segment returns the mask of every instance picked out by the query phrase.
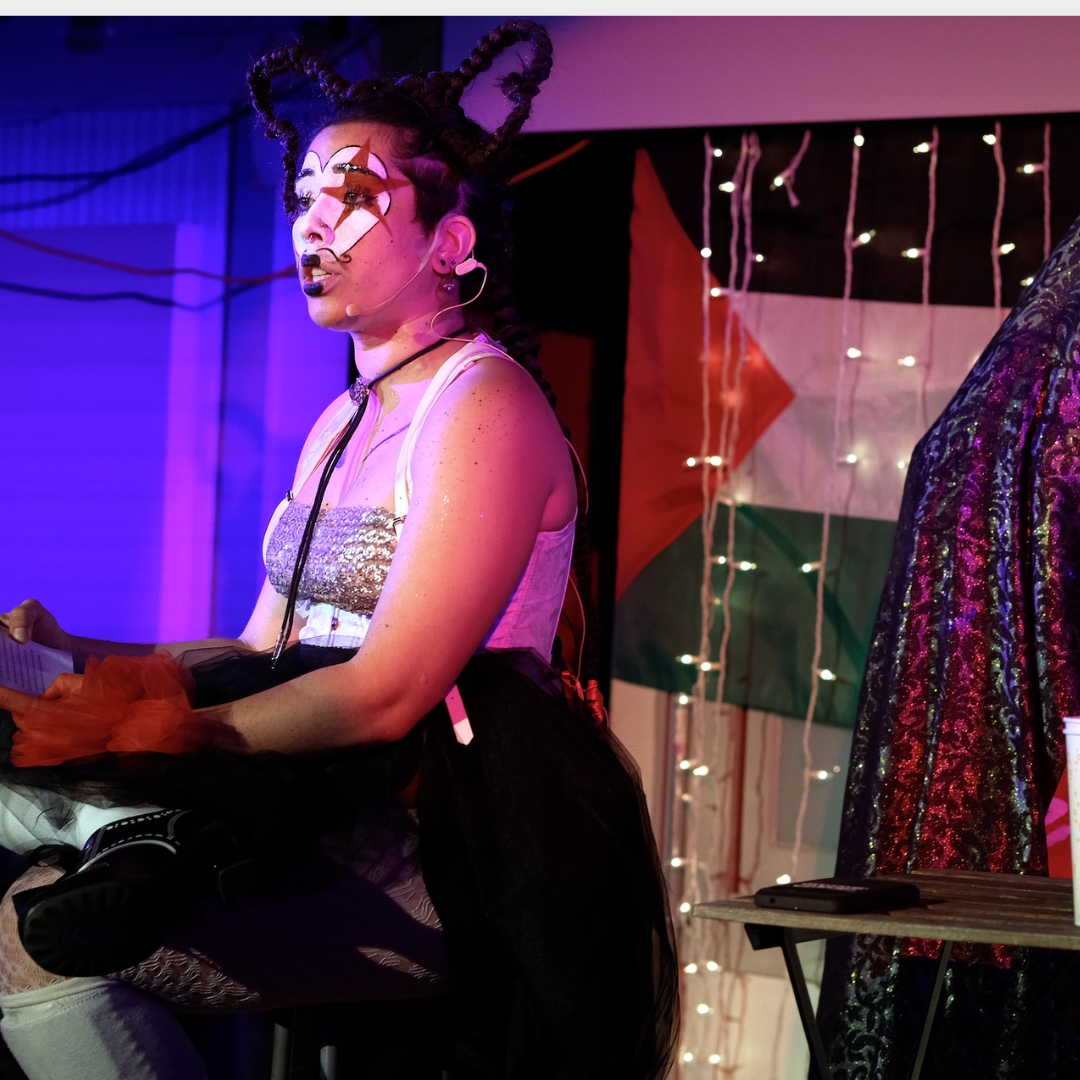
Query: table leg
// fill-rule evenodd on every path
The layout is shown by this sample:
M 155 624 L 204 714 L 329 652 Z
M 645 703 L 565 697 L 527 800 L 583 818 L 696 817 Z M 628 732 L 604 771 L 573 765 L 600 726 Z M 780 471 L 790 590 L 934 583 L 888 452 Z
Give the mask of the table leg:
M 943 941 L 932 993 L 921 1036 L 916 1057 L 911 1076 L 911 1080 L 919 1080 L 925 1057 L 933 1022 L 936 1014 L 946 971 L 950 956 L 953 943 L 949 941 Z
M 811 1054 L 811 1059 L 819 1080 L 831 1080 L 831 1074 L 820 1032 L 809 996 L 796 943 L 794 930 L 784 929 L 780 943 L 790 980 L 795 996 L 801 1021 Z

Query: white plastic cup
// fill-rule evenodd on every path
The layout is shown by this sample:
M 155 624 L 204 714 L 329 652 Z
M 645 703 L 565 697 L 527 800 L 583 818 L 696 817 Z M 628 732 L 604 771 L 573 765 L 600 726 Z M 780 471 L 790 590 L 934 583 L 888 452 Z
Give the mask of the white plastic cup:
M 1064 726 L 1066 742 L 1069 798 L 1070 849 L 1071 853 L 1074 909 L 1074 923 L 1080 927 L 1080 717 L 1064 717 Z

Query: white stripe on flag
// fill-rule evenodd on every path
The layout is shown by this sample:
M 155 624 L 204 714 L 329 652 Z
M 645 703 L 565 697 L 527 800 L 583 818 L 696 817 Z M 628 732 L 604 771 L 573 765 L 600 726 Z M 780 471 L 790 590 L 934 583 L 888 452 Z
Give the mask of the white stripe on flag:
M 842 454 L 855 453 L 858 463 L 838 474 L 833 497 L 832 513 L 894 521 L 899 511 L 907 460 L 919 438 L 917 401 L 924 370 L 926 333 L 922 305 L 864 301 L 851 301 L 849 344 L 840 343 L 841 299 L 751 292 L 735 302 L 750 334 L 797 396 L 761 437 L 736 474 L 737 502 L 819 513 L 824 511 L 832 460 L 836 365 L 848 346 L 859 348 L 861 357 L 841 360 L 849 366 L 844 385 L 854 388 L 852 410 L 843 418 Z M 936 305 L 930 308 L 932 359 L 927 385 L 927 415 L 931 423 L 938 417 L 996 330 L 993 308 Z M 915 356 L 913 368 L 899 364 L 901 357 Z

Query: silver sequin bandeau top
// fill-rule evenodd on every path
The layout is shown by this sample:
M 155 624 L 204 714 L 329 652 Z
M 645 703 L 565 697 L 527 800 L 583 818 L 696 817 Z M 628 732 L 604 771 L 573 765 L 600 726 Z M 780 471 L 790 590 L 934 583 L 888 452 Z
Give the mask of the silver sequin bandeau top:
M 299 600 L 331 605 L 342 610 L 370 616 L 380 596 L 397 543 L 393 514 L 382 507 L 345 507 L 326 508 L 319 512 L 307 562 L 298 593 Z M 267 544 L 266 567 L 270 582 L 279 594 L 288 595 L 298 547 L 311 508 L 294 500 L 284 511 Z

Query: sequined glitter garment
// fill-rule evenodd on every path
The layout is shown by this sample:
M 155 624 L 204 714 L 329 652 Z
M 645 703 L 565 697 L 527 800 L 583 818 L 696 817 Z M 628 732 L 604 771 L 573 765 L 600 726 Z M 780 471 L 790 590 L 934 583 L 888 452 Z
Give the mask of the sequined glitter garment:
M 837 874 L 854 875 L 955 866 L 1001 873 L 1047 873 L 1043 818 L 1065 763 L 1062 718 L 1080 708 L 1080 221 L 1051 257 L 911 458 L 898 529 L 862 689 L 844 809 Z M 1006 1050 L 1004 1034 L 1043 991 L 1058 960 L 1045 951 L 995 949 L 965 954 L 972 963 L 952 964 L 924 1076 L 989 1076 L 1000 1050 L 1007 1060 L 992 1076 L 1064 1076 L 1065 1046 L 1045 1012 Z M 926 1010 L 929 964 L 938 943 L 846 938 L 831 943 L 820 1015 L 830 1033 L 836 1078 L 907 1076 L 918 1035 L 911 1018 Z
M 393 514 L 380 507 L 343 507 L 324 508 L 319 513 L 310 551 L 298 594 L 312 603 L 331 605 L 344 611 L 370 616 L 382 590 L 397 543 Z M 286 509 L 269 539 L 266 555 L 266 567 L 270 581 L 280 594 L 287 596 L 298 547 L 311 507 L 294 501 Z

